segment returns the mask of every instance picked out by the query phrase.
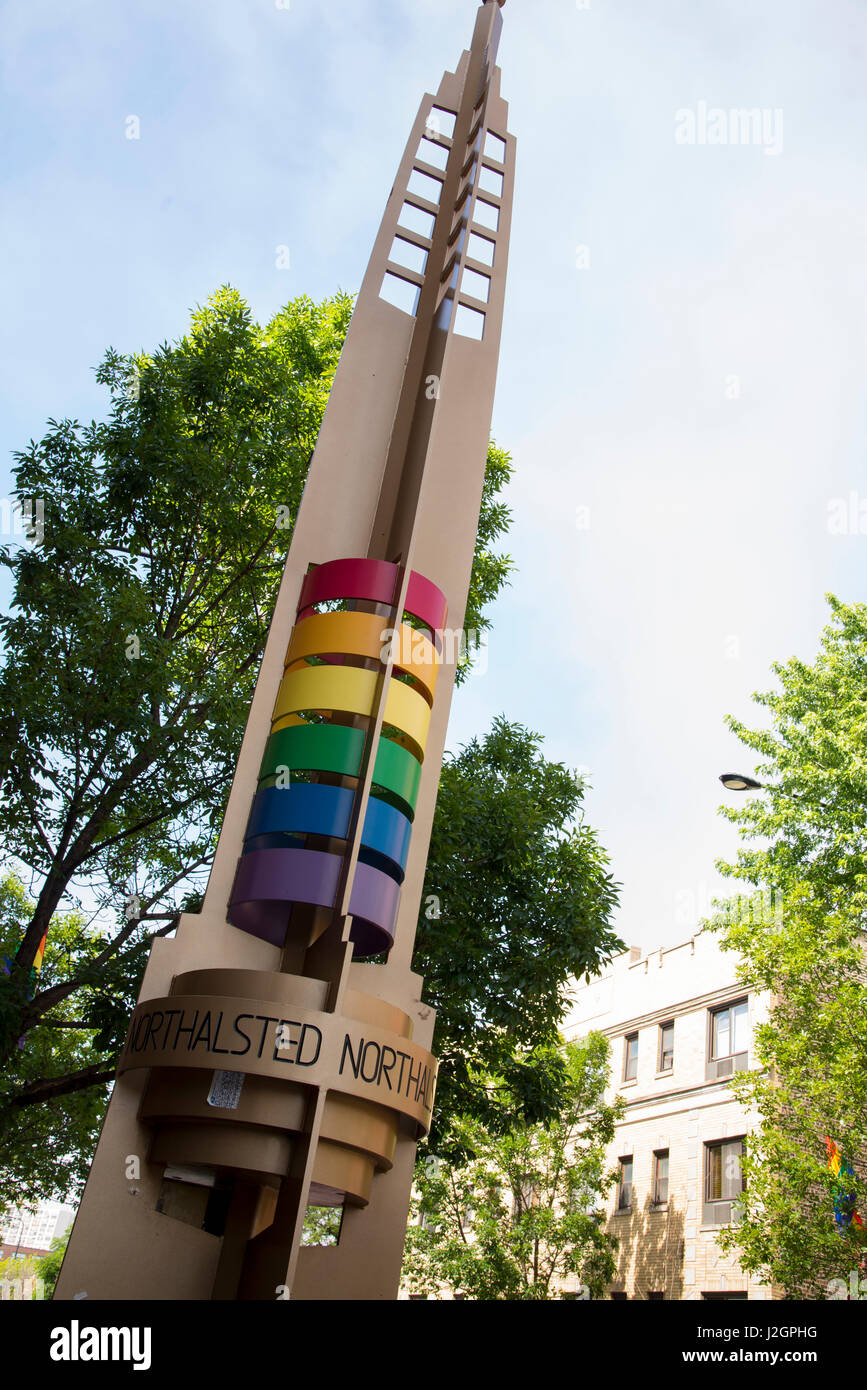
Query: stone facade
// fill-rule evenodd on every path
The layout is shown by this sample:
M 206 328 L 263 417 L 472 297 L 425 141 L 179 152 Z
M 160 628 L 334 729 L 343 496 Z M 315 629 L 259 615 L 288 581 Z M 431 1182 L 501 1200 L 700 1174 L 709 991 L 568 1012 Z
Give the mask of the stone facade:
M 736 1218 L 740 1171 L 737 1143 L 755 1123 L 733 1096 L 726 1078 L 732 1071 L 755 1065 L 752 1042 L 755 1025 L 767 1018 L 767 997 L 752 995 L 736 981 L 736 957 L 721 951 L 713 934 L 705 930 L 684 943 L 643 955 L 636 947 L 615 958 L 600 976 L 572 990 L 573 1004 L 563 1032 L 570 1039 L 594 1030 L 606 1033 L 612 1046 L 612 1077 L 607 1099 L 622 1095 L 626 1108 L 608 1155 L 621 1180 L 609 1196 L 609 1230 L 620 1239 L 619 1268 L 609 1296 L 642 1299 L 771 1298 L 772 1289 L 742 1271 L 734 1257 L 725 1255 L 715 1240 L 721 1226 Z

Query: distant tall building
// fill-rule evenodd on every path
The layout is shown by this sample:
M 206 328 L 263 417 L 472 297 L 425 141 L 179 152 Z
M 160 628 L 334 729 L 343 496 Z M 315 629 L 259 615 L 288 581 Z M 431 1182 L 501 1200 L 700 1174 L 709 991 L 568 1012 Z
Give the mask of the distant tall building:
M 760 1300 L 774 1297 L 770 1287 L 744 1272 L 715 1242 L 720 1229 L 737 1220 L 738 1198 L 743 1188 L 741 1160 L 743 1140 L 754 1120 L 734 1098 L 728 1083 L 733 1073 L 755 1065 L 752 1042 L 755 1025 L 767 1020 L 768 997 L 749 993 L 735 979 L 736 956 L 721 951 L 713 934 L 705 930 L 681 944 L 642 955 L 638 947 L 619 955 L 601 975 L 573 990 L 574 1003 L 563 1031 L 568 1039 L 593 1031 L 605 1032 L 612 1047 L 612 1074 L 607 1099 L 620 1094 L 627 1107 L 608 1152 L 609 1164 L 620 1176 L 610 1203 L 608 1228 L 620 1241 L 618 1273 L 609 1291 L 612 1299 Z
M 155 941 L 120 1062 L 119 1074 L 55 1296 L 62 1299 L 392 1299 L 397 1291 L 416 1143 L 430 1123 L 435 1087 L 434 1016 L 410 967 L 484 481 L 504 302 L 515 153 L 496 63 L 503 0 L 478 8 L 471 48 L 419 107 L 362 285 L 312 460 L 201 914 L 183 914 L 175 938 Z M 305 1219 L 311 1208 L 330 1242 L 305 1245 Z
M 40 1255 L 47 1252 L 55 1238 L 64 1235 L 73 1222 L 75 1212 L 73 1207 L 51 1201 L 40 1201 L 34 1211 L 21 1208 L 10 1208 L 0 1214 L 0 1259 L 7 1259 L 20 1255 Z

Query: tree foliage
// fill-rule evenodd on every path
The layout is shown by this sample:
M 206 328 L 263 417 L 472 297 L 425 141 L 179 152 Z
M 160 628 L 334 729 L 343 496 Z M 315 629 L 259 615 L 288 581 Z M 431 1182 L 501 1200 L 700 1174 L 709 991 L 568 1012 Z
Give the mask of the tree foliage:
M 309 459 L 351 309 L 347 295 L 317 307 L 302 299 L 261 329 L 235 291 L 224 289 L 194 315 L 186 338 L 130 363 L 109 350 L 96 375 L 111 393 L 111 412 L 105 423 L 52 422 L 45 437 L 17 456 L 17 493 L 42 500 L 45 533 L 40 545 L 3 552 L 14 579 L 14 610 L 1 620 L 6 659 L 0 678 L 3 850 L 24 866 L 39 887 L 35 908 L 16 956 L 16 968 L 29 970 L 41 937 L 71 885 L 87 885 L 104 906 L 120 907 L 135 894 L 147 910 L 209 861 Z M 37 995 L 24 1024 L 37 1019 L 45 1002 Z M 141 918 L 126 918 L 126 940 Z
M 48 1300 L 52 1298 L 57 1279 L 59 1275 L 72 1229 L 71 1225 L 64 1234 L 54 1237 L 51 1243 L 49 1251 L 42 1257 L 37 1257 L 34 1262 L 37 1275 L 43 1282 L 43 1299 Z
M 103 934 L 88 929 L 84 916 L 76 910 L 56 914 L 51 923 L 37 988 L 45 992 L 74 977 L 78 982 L 76 990 L 42 1015 L 38 1024 L 19 1039 L 4 1064 L 0 1116 L 0 1205 L 34 1203 L 41 1198 L 78 1190 L 83 1183 L 98 1136 L 113 1066 L 119 1020 L 127 1017 L 128 973 L 142 970 L 148 942 L 141 927 L 138 940 L 118 956 L 99 964 L 106 942 Z M 0 963 L 11 960 L 34 909 L 20 882 L 10 875 L 0 882 Z M 0 994 L 0 998 L 10 1009 L 12 1024 L 20 1015 L 10 994 Z
M 740 1074 L 730 1084 L 743 1103 L 760 1114 L 760 1125 L 747 1141 L 745 1163 L 746 1190 L 740 1199 L 742 1220 L 721 1235 L 721 1244 L 737 1251 L 742 1266 L 781 1286 L 791 1297 L 823 1298 L 832 1278 L 847 1280 L 867 1254 L 862 1230 L 853 1222 L 838 1229 L 834 1213 L 834 1177 L 828 1167 L 825 1138 L 832 1137 L 857 1172 L 844 1186 L 867 1224 L 867 1113 L 864 1106 L 864 1079 L 867 1074 L 867 1002 L 863 944 L 857 939 L 863 923 L 864 897 L 856 903 L 842 895 L 836 907 L 804 887 L 788 894 L 782 921 L 736 920 L 725 925 L 724 944 L 742 953 L 740 976 L 750 988 L 774 995 L 770 1022 L 756 1028 L 755 1053 L 761 1069 Z
M 0 1181 L 3 1198 L 18 1200 L 20 1176 L 49 1123 L 24 1110 L 69 1098 L 51 1113 L 54 1127 L 77 1133 L 101 1104 L 152 937 L 172 930 L 182 908 L 194 909 L 215 845 L 279 583 L 313 449 L 352 309 L 352 298 L 342 292 L 318 305 L 300 297 L 260 326 L 238 293 L 225 286 L 193 314 L 189 332 L 179 341 L 129 359 L 109 349 L 96 372 L 111 401 L 103 422 L 49 421 L 46 434 L 17 455 L 16 492 L 42 506 L 41 543 L 0 550 L 13 582 L 13 609 L 0 622 L 4 653 L 0 685 L 0 863 L 26 885 L 12 934 L 4 939 L 11 973 L 0 975 L 0 1126 L 21 1134 L 21 1150 Z M 466 623 L 483 630 L 486 606 L 505 580 L 511 562 L 490 548 L 510 519 L 497 494 L 509 476 L 509 456 L 491 446 Z M 40 942 L 50 927 L 50 954 L 36 982 L 30 976 Z M 59 1190 L 74 1179 L 77 1168 L 60 1165 Z M 63 1034 L 57 1025 L 64 1017 L 82 1025 Z
M 770 1021 L 756 1030 L 756 1056 L 763 1069 L 739 1075 L 731 1084 L 743 1102 L 756 1108 L 761 1122 L 747 1142 L 743 1220 L 721 1237 L 726 1247 L 737 1249 L 741 1264 L 782 1286 L 793 1297 L 825 1297 L 830 1279 L 848 1280 L 864 1259 L 863 1230 L 853 1221 L 838 1228 L 834 1215 L 834 1179 L 828 1168 L 825 1137 L 831 1137 L 857 1172 L 845 1186 L 867 1224 L 867 1112 L 864 1105 L 864 1079 L 867 1074 L 867 975 L 865 969 L 867 806 L 867 606 L 843 604 L 831 597 L 832 621 L 823 633 L 819 654 L 812 665 L 795 659 L 774 667 L 780 688 L 754 698 L 771 712 L 770 728 L 749 731 L 737 720 L 728 721 L 747 747 L 762 755 L 758 772 L 767 789 L 744 805 L 724 810 L 746 841 L 734 864 L 720 864 L 723 872 L 756 885 L 758 895 L 729 902 L 714 923 L 724 946 L 740 953 L 740 977 L 751 988 L 771 995 Z
M 581 1289 L 581 1297 L 600 1297 L 615 1272 L 614 1239 L 606 1231 L 602 1201 L 615 1176 L 605 1171 L 605 1147 L 613 1138 L 618 1106 L 606 1106 L 603 1097 L 608 1078 L 609 1044 L 601 1033 L 556 1050 L 566 1078 L 560 1113 L 546 1124 L 513 1126 L 513 1118 L 522 1101 L 500 1082 L 492 1082 L 492 1104 L 502 1109 L 504 1122 L 491 1131 L 473 1118 L 453 1121 L 468 1160 L 458 1164 L 432 1160 L 418 1166 L 412 1222 L 408 1231 L 404 1265 L 404 1282 L 415 1292 L 437 1295 L 445 1288 L 479 1300 L 548 1300 Z
M 795 658 L 772 666 L 779 688 L 753 696 L 755 702 L 769 712 L 769 728 L 751 729 L 731 716 L 726 723 L 747 747 L 759 756 L 758 777 L 767 784 L 762 794 L 723 808 L 725 818 L 739 826 L 743 843 L 735 864 L 719 866 L 730 876 L 779 891 L 801 882 L 812 884 L 821 898 L 835 888 L 857 889 L 867 873 L 867 755 L 867 606 L 860 604 L 846 605 L 829 595 L 832 620 L 822 633 L 820 651 L 812 665 Z
M 596 834 L 582 820 L 583 785 L 566 766 L 546 760 L 540 752 L 541 736 L 499 717 L 484 738 L 471 740 L 460 752 L 444 760 L 419 920 L 414 966 L 425 978 L 424 996 L 438 1011 L 435 1040 L 440 1069 L 431 1152 L 453 1153 L 457 1135 L 448 1128 L 452 1117 L 472 1117 L 496 1133 L 516 1120 L 534 1122 L 554 1117 L 564 1100 L 567 1080 L 557 1047 L 569 981 L 592 973 L 622 945 L 609 924 L 618 894 Z M 507 1111 L 491 1096 L 490 1077 L 499 1077 L 513 1100 Z
M 32 1279 L 30 1300 L 43 1300 L 51 1295 L 46 1294 L 39 1267 L 41 1263 L 40 1258 L 29 1255 L 24 1257 L 10 1257 L 0 1260 L 0 1298 L 5 1298 L 21 1300 L 27 1296 L 27 1281 Z M 6 1290 L 5 1297 L 3 1291 L 5 1285 Z
M 511 510 L 499 495 L 509 482 L 512 474 L 511 456 L 492 441 L 489 445 L 474 556 L 464 622 L 464 630 L 467 636 L 466 646 L 459 659 L 456 680 L 458 685 L 462 684 L 472 668 L 474 655 L 492 624 L 486 609 L 507 582 L 514 567 L 510 556 L 493 550 L 493 543 L 508 531 L 511 523 Z

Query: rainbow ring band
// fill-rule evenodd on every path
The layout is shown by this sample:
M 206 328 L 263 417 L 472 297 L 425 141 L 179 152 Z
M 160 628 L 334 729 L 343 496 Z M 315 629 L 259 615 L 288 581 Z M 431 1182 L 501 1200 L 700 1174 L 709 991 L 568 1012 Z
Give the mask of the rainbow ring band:
M 377 669 L 355 662 L 382 663 L 390 643 L 394 664 L 386 699 L 382 733 L 375 751 L 373 774 L 349 902 L 353 956 L 362 958 L 391 949 L 442 650 L 440 632 L 447 618 L 447 601 L 434 584 L 414 571 L 410 576 L 405 611 L 428 631 L 403 622 L 391 630 L 382 616 L 364 611 L 318 612 L 319 605 L 336 601 L 393 604 L 399 578 L 397 565 L 371 559 L 341 559 L 317 566 L 304 579 L 272 721 L 229 906 L 229 921 L 240 929 L 280 946 L 286 944 L 294 904 L 335 908 L 379 676 Z M 354 781 L 354 785 L 332 785 L 334 777 Z M 331 841 L 344 841 L 343 852 L 333 852 Z

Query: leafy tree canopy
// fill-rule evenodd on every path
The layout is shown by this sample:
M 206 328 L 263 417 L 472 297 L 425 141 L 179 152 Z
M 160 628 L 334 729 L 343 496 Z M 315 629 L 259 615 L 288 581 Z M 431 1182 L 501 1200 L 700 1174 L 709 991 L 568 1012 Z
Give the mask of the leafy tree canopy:
M 725 722 L 748 748 L 759 755 L 758 778 L 767 785 L 761 795 L 745 797 L 721 811 L 725 818 L 739 826 L 744 843 L 734 864 L 720 864 L 721 871 L 744 881 L 782 893 L 790 883 L 810 882 L 820 897 L 840 887 L 851 889 L 863 886 L 867 869 L 867 687 L 867 605 L 846 605 L 829 595 L 832 620 L 822 634 L 819 653 L 812 665 L 795 658 L 773 666 L 780 688 L 753 696 L 756 703 L 768 710 L 770 727 L 752 730 L 731 716 Z
M 501 1124 L 493 1132 L 474 1119 L 454 1120 L 467 1161 L 457 1164 L 433 1160 L 419 1164 L 412 1222 L 408 1231 L 404 1268 L 404 1279 L 411 1291 L 437 1295 L 445 1288 L 479 1300 L 546 1300 L 581 1291 L 581 1297 L 600 1297 L 615 1272 L 615 1241 L 606 1231 L 602 1201 L 615 1176 L 605 1171 L 605 1147 L 612 1139 L 620 1105 L 606 1106 L 602 1098 L 608 1081 L 609 1045 L 603 1034 L 595 1034 L 555 1050 L 566 1079 L 559 1114 L 547 1124 L 520 1125 L 503 1134 Z M 495 1101 L 511 1116 L 521 1107 L 522 1098 L 499 1083 Z M 544 1055 L 524 1061 L 546 1062 Z
M 38 1025 L 20 1037 L 4 1064 L 0 1110 L 0 1205 L 27 1203 L 77 1190 L 83 1185 L 101 1124 L 113 1062 L 116 1032 L 128 1014 L 129 975 L 142 971 L 148 943 L 142 927 L 137 940 L 123 952 L 99 963 L 107 942 L 102 934 L 89 930 L 82 912 L 74 910 L 53 917 L 37 987 L 45 992 L 70 979 L 77 980 L 76 990 L 43 1014 Z M 0 963 L 11 960 L 34 909 L 21 883 L 11 875 L 0 881 Z M 20 1004 L 11 993 L 4 993 L 0 1000 L 10 1011 L 12 1025 L 20 1016 Z
M 740 976 L 746 985 L 771 997 L 770 1022 L 758 1028 L 754 1050 L 763 1069 L 736 1076 L 731 1085 L 745 1103 L 757 1109 L 761 1123 L 747 1142 L 743 1220 L 721 1237 L 746 1267 L 781 1285 L 793 1297 L 825 1298 L 830 1279 L 848 1280 L 864 1259 L 867 1224 L 867 1114 L 863 1101 L 867 1059 L 867 975 L 865 969 L 867 806 L 867 605 L 843 605 L 831 597 L 832 621 L 822 634 L 818 658 L 811 664 L 794 659 L 774 667 L 780 689 L 754 697 L 771 712 L 770 728 L 753 731 L 734 719 L 728 722 L 748 748 L 762 755 L 758 772 L 767 789 L 723 814 L 738 825 L 745 844 L 734 863 L 719 864 L 724 873 L 751 883 L 761 892 L 727 902 L 713 923 L 725 947 L 741 955 Z M 856 1172 L 840 1186 L 828 1169 L 825 1136 L 833 1139 Z M 834 1222 L 835 1186 L 843 1223 Z M 866 1224 L 861 1229 L 850 1216 L 857 1210 Z
M 608 859 L 593 830 L 582 821 L 583 784 L 568 768 L 541 756 L 541 736 L 499 717 L 486 737 L 474 740 L 444 761 L 420 914 L 414 966 L 425 978 L 424 995 L 438 1011 L 435 1042 L 440 1068 L 431 1152 L 451 1153 L 458 1136 L 448 1131 L 451 1117 L 473 1117 L 496 1133 L 520 1118 L 530 1123 L 554 1117 L 565 1098 L 567 1080 L 558 1046 L 568 984 L 576 977 L 596 973 L 602 961 L 623 947 L 609 924 L 618 892 L 608 872 Z M 511 1098 L 505 1109 L 490 1087 L 495 1076 Z
M 865 901 L 841 894 L 836 907 L 805 886 L 786 895 L 783 920 L 733 919 L 722 924 L 723 944 L 742 953 L 741 979 L 751 988 L 774 996 L 770 1020 L 756 1029 L 754 1044 L 759 1069 L 739 1074 L 730 1084 L 743 1103 L 761 1116 L 759 1126 L 747 1139 L 741 1222 L 722 1233 L 721 1244 L 737 1251 L 742 1266 L 781 1286 L 791 1297 L 824 1298 L 832 1278 L 848 1283 L 851 1272 L 860 1268 L 867 1252 L 867 1113 L 864 1106 L 864 1079 L 867 1074 L 867 994 L 862 933 Z M 856 1172 L 839 1184 L 828 1167 L 825 1137 L 832 1137 Z M 847 1221 L 835 1222 L 835 1202 Z M 854 1211 L 862 1215 L 863 1228 L 852 1219 Z
M 52 1298 L 57 1279 L 59 1275 L 72 1228 L 71 1224 L 68 1229 L 63 1235 L 54 1237 L 49 1250 L 44 1256 L 37 1258 L 34 1262 L 37 1275 L 43 1282 L 43 1298 L 48 1301 Z

